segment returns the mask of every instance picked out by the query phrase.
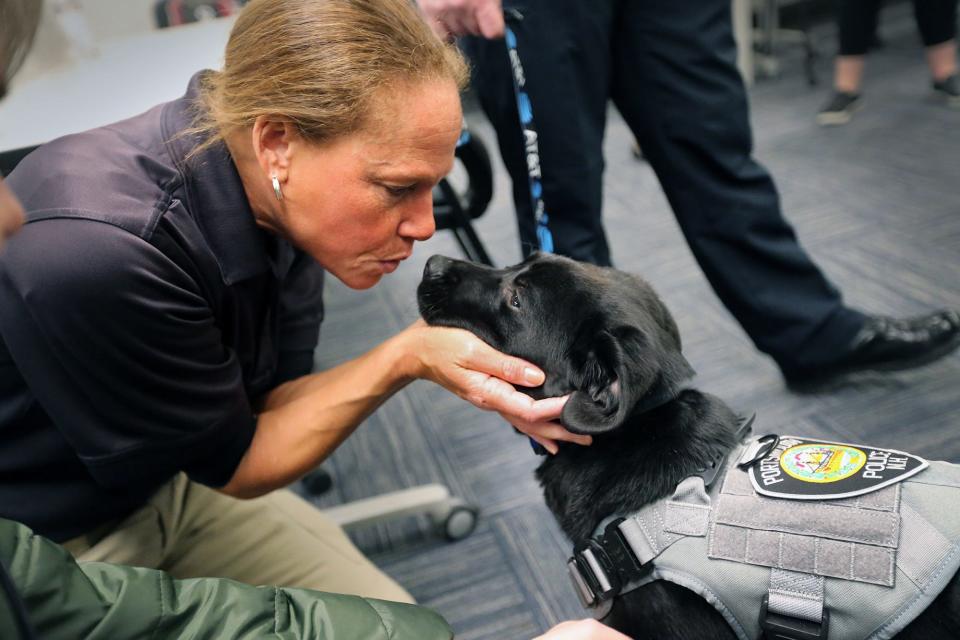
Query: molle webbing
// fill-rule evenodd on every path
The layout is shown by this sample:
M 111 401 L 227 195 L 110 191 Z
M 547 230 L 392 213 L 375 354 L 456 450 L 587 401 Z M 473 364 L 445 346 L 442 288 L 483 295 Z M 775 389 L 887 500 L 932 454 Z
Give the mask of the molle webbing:
M 714 521 L 709 537 L 708 556 L 715 558 L 893 587 L 895 562 L 900 534 L 900 484 L 892 485 L 863 496 L 825 501 L 796 501 L 765 497 L 755 493 L 745 473 L 734 472 L 727 475 L 715 508 Z

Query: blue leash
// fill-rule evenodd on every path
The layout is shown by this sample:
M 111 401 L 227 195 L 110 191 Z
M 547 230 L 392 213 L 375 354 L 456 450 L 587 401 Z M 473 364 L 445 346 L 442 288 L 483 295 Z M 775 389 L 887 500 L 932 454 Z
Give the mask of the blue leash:
M 529 187 L 536 226 L 536 234 L 540 251 L 552 253 L 554 249 L 553 237 L 548 225 L 549 219 L 542 196 L 542 176 L 537 132 L 535 126 L 531 101 L 528 94 L 525 90 L 526 78 L 519 55 L 516 36 L 510 26 L 505 26 L 505 41 L 512 70 L 512 77 L 519 118 L 523 133 L 528 172 Z M 532 438 L 527 436 L 534 453 L 538 455 L 548 455 L 546 449 Z M 524 18 L 518 10 L 506 10 L 506 17 L 519 21 Z
M 554 249 L 553 237 L 548 226 L 549 219 L 542 196 L 542 178 L 538 140 L 538 134 L 535 126 L 531 101 L 525 89 L 526 79 L 517 47 L 517 40 L 512 28 L 505 26 L 505 40 L 511 65 L 514 89 L 520 122 L 523 131 L 525 152 L 527 162 L 529 186 L 536 226 L 536 233 L 540 250 L 552 253 Z M 518 21 L 524 18 L 517 10 L 507 10 L 507 17 Z

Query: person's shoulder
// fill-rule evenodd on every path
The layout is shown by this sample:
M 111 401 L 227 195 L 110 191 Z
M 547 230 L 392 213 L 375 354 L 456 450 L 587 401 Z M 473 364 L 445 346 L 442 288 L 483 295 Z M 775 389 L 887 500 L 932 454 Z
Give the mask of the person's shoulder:
M 60 138 L 41 146 L 24 158 L 8 178 L 8 184 L 24 206 L 29 220 L 59 216 L 98 219 L 122 227 L 135 234 L 145 236 L 151 230 L 164 206 L 177 195 L 182 181 L 181 175 L 167 153 L 161 133 L 159 107 L 125 121 Z
M 111 302 L 144 296 L 158 288 L 158 283 L 182 281 L 181 271 L 158 249 L 149 242 L 121 227 L 92 217 L 59 215 L 30 221 L 9 241 L 0 260 L 0 273 L 15 292 L 33 308 L 41 312 L 72 309 L 104 312 Z

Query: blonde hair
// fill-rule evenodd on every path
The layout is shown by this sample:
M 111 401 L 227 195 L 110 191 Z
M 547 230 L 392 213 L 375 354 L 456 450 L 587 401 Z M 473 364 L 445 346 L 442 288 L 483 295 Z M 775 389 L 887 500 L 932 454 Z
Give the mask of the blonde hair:
M 242 10 L 232 30 L 226 50 L 224 70 L 207 74 L 203 79 L 196 126 L 191 132 L 204 134 L 204 140 L 191 154 L 191 158 L 235 129 L 251 126 L 259 116 L 273 116 L 293 123 L 306 141 L 321 143 L 359 130 L 370 115 L 372 99 L 384 87 L 400 83 L 450 78 L 461 89 L 468 78 L 467 66 L 457 48 L 438 40 L 410 0 L 253 0 Z

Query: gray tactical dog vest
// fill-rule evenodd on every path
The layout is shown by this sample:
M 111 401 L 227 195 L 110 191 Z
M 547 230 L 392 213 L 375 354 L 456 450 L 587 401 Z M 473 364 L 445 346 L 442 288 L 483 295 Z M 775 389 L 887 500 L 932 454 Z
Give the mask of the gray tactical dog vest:
M 605 616 L 614 596 L 660 579 L 672 582 L 698 593 L 722 615 L 739 639 L 777 638 L 888 639 L 899 632 L 936 599 L 960 567 L 960 466 L 942 462 L 927 462 L 898 452 L 783 436 L 776 448 L 757 455 L 758 439 L 752 439 L 732 452 L 720 470 L 717 483 L 698 475 L 683 480 L 670 497 L 647 506 L 626 518 L 607 519 L 590 543 L 576 550 L 567 567 L 585 606 L 598 608 L 598 617 Z M 765 480 L 775 489 L 790 485 L 790 498 L 766 496 Z M 856 496 L 826 498 L 845 482 Z M 737 465 L 746 459 L 756 463 L 745 469 Z

